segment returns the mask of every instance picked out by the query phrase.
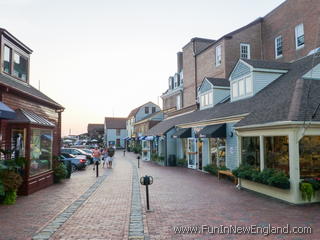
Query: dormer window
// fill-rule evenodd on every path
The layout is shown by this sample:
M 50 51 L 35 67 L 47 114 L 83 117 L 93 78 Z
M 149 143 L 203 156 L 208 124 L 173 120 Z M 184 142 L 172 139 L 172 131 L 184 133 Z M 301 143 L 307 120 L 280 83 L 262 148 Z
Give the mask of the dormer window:
M 253 91 L 252 86 L 252 76 L 250 75 L 233 81 L 231 87 L 232 85 L 232 98 L 235 99 L 239 98 L 239 99 L 244 97 L 251 96 Z
M 29 64 L 29 58 L 28 54 L 23 52 L 22 50 L 11 43 L 8 40 L 4 39 L 3 50 L 2 72 L 10 75 L 16 78 L 27 82 L 28 78 Z
M 25 81 L 27 80 L 27 77 L 28 63 L 27 59 L 21 55 L 15 52 L 14 54 L 14 58 L 13 65 L 14 63 L 13 70 L 13 76 L 14 76 Z
M 12 63 L 11 59 L 12 53 L 12 49 L 5 45 L 4 48 L 3 67 L 3 71 L 6 73 L 11 74 L 11 63 Z

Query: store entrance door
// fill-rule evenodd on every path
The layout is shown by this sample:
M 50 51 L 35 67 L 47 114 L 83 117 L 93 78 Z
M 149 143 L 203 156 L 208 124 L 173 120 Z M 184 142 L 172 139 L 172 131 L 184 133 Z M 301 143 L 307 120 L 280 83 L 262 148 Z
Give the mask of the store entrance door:
M 203 166 L 202 161 L 203 158 L 202 153 L 203 143 L 201 139 L 199 139 L 198 142 L 197 146 L 198 148 L 198 169 L 201 170 L 202 170 L 202 164 Z
M 195 138 L 188 138 L 187 159 L 188 157 L 188 168 L 197 169 L 197 139 Z

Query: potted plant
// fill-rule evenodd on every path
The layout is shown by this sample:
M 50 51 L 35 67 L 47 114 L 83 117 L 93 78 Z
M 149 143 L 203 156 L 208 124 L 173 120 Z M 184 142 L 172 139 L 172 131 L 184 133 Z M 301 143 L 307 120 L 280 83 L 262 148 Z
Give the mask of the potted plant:
M 53 169 L 54 175 L 54 182 L 57 183 L 61 182 L 61 180 L 66 178 L 68 174 L 66 166 L 62 163 L 60 163 Z

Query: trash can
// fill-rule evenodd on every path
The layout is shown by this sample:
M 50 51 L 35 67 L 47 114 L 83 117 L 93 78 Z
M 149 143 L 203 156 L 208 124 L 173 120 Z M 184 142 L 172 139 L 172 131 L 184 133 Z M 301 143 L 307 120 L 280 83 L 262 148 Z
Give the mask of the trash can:
M 176 166 L 176 156 L 172 154 L 173 155 L 169 155 L 168 161 L 168 165 L 171 166 Z
M 66 178 L 70 178 L 71 176 L 72 168 L 71 161 L 69 160 L 63 160 L 64 165 L 65 165 L 67 170 L 67 174 Z

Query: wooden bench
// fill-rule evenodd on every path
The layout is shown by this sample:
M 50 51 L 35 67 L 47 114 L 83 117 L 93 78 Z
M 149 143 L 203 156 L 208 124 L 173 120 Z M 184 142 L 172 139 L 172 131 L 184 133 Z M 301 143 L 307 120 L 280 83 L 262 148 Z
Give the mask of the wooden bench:
M 234 179 L 234 183 L 237 184 L 238 179 L 233 175 L 231 171 L 227 170 L 219 170 L 218 173 L 218 178 L 220 181 L 220 175 L 225 175 L 231 177 L 235 178 Z

